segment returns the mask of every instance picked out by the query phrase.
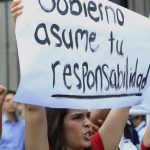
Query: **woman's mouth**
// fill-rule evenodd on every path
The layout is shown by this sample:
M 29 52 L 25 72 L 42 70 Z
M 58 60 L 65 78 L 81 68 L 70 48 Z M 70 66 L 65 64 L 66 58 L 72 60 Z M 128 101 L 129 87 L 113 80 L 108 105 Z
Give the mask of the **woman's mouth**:
M 92 133 L 90 132 L 88 132 L 84 134 L 84 138 L 87 140 L 91 140 Z

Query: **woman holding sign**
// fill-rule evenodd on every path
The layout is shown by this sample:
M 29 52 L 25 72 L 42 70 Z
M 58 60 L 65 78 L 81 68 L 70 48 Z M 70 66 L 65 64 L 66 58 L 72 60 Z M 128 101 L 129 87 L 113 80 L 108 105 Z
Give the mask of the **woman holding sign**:
M 45 112 L 44 108 L 36 106 L 28 105 L 26 108 L 26 149 L 30 150 L 34 149 L 43 150 L 43 149 L 48 150 L 50 144 L 51 150 L 82 150 L 86 149 L 89 150 L 93 148 L 95 150 L 116 150 L 122 134 L 128 115 L 129 108 L 114 109 L 110 111 L 108 116 L 100 129 L 92 136 L 92 124 L 90 120 L 90 112 L 87 110 L 64 109 L 55 109 L 47 108 Z M 48 131 L 48 136 L 46 135 Z
M 89 110 L 69 109 L 57 109 L 38 107 L 40 106 L 26 105 L 26 113 L 25 117 L 26 125 L 25 146 L 27 150 L 93 150 L 116 150 L 120 141 L 128 116 L 129 112 L 129 108 L 112 109 L 100 129 L 93 135 L 93 125 L 90 119 L 90 114 L 91 114 Z M 17 16 L 21 14 L 23 6 L 21 5 L 21 1 L 17 0 L 14 0 L 11 6 L 11 10 L 14 22 Z

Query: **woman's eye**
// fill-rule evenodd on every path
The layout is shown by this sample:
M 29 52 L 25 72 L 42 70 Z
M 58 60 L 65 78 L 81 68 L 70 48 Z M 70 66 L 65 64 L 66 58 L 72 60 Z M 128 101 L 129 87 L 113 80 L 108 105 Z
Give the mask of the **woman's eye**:
M 91 116 L 91 113 L 88 113 L 87 116 L 88 120 Z
M 74 116 L 73 119 L 77 120 L 82 119 L 82 116 L 78 115 L 79 116 Z

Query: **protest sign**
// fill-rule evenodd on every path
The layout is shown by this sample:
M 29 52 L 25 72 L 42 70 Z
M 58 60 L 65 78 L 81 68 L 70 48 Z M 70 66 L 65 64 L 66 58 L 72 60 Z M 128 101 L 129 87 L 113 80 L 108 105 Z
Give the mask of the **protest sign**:
M 130 108 L 130 113 L 133 114 L 150 114 L 150 79 L 149 82 L 148 81 L 146 89 L 143 93 L 142 99 L 142 103 L 139 105 L 133 106 L 131 110 Z M 149 18 L 150 20 L 150 16 L 149 14 Z
M 133 106 L 131 110 L 130 109 L 131 114 L 150 114 L 150 82 L 148 82 L 146 88 L 147 89 L 143 92 L 142 96 L 143 94 L 142 99 L 142 103 L 139 105 Z
M 149 47 L 150 49 L 150 21 L 146 18 L 113 3 L 104 0 L 98 1 L 100 0 L 81 0 L 62 0 L 64 1 L 56 0 L 31 0 L 33 1 L 23 0 L 24 9 L 22 15 L 18 17 L 16 28 L 16 34 L 21 72 L 21 81 L 16 95 L 14 100 L 21 102 L 50 107 L 61 108 L 93 108 L 101 108 L 120 107 L 131 106 L 140 103 L 142 99 L 142 94 L 148 80 L 150 72 L 150 62 L 149 58 L 150 54 Z

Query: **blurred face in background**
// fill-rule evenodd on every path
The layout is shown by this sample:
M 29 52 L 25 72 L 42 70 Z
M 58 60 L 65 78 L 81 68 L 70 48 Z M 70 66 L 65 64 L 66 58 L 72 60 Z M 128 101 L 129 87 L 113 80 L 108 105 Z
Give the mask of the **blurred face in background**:
M 16 113 L 17 107 L 17 103 L 12 101 L 14 96 L 14 94 L 9 93 L 11 94 L 8 93 L 5 98 L 4 105 L 3 106 L 3 110 L 8 113 Z
M 139 116 L 137 117 L 133 119 L 132 119 L 131 123 L 135 126 L 138 126 L 142 121 L 142 116 Z

